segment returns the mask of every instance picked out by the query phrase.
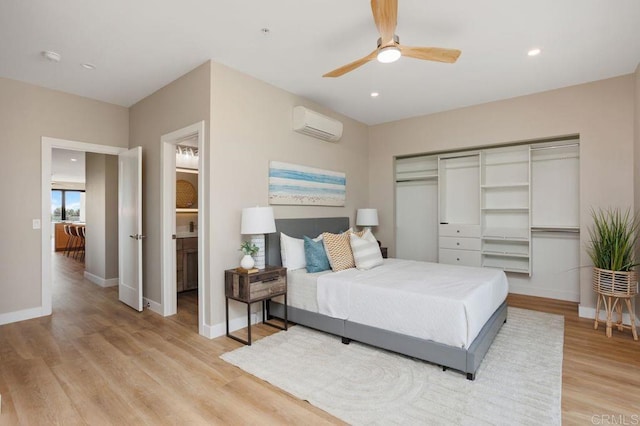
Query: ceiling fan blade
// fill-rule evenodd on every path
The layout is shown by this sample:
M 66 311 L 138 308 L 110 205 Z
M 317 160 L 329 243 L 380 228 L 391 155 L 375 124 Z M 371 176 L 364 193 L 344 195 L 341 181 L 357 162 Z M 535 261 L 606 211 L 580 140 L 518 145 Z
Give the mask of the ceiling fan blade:
M 355 69 L 376 58 L 377 54 L 377 49 L 368 55 L 362 58 L 343 66 L 336 69 L 323 75 L 323 77 L 338 77 L 343 75 Z
M 430 47 L 414 47 L 398 45 L 403 56 L 419 59 L 449 63 L 455 63 L 462 52 L 456 49 L 449 49 Z
M 381 46 L 384 46 L 389 43 L 393 42 L 395 31 L 397 24 L 397 13 L 398 5 L 397 0 L 371 0 L 371 6 L 374 20 L 380 34 L 381 40 Z

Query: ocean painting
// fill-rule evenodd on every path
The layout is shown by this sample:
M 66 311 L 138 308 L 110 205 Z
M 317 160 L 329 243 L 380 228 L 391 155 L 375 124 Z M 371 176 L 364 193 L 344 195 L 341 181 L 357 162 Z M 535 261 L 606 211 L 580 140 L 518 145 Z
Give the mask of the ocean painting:
M 269 204 L 286 205 L 344 206 L 346 198 L 346 177 L 344 173 L 273 161 L 271 161 L 269 171 Z

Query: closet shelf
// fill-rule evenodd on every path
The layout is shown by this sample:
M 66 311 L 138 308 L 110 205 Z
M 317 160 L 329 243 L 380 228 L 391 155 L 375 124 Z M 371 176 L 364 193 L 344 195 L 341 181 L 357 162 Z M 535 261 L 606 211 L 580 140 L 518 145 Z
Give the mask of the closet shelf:
M 519 242 L 529 242 L 529 233 L 528 229 L 504 228 L 486 228 L 482 234 L 482 240 L 505 240 Z
M 527 258 L 531 257 L 527 254 L 510 252 L 488 251 L 482 251 L 483 255 L 499 257 L 503 257 L 522 258 Z
M 517 273 L 528 274 L 530 273 L 528 269 L 523 268 L 505 267 L 490 265 L 483 265 L 483 267 L 497 269 L 501 270 L 505 272 L 510 272 Z

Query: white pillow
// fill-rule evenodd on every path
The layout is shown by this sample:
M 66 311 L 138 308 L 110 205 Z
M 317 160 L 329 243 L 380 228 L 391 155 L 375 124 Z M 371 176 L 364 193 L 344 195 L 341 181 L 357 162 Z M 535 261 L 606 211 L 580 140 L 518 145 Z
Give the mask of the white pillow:
M 283 266 L 290 270 L 306 268 L 306 261 L 304 247 L 304 241 L 305 240 L 291 237 L 281 232 L 280 242 L 281 248 L 282 267 Z
M 377 241 L 369 229 L 367 230 L 361 238 L 352 233 L 349 235 L 351 248 L 353 253 L 353 257 L 355 262 L 356 268 L 360 270 L 367 270 L 383 264 L 383 258 Z

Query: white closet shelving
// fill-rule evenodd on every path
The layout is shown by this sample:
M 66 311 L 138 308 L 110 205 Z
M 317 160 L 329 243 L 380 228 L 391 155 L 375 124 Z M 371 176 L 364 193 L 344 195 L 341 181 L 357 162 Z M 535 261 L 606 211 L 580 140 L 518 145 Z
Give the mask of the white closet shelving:
M 439 262 L 444 263 L 468 266 L 481 266 L 480 215 L 480 153 L 472 152 L 458 155 L 439 156 L 439 163 L 439 251 Z
M 481 210 L 482 224 L 481 241 L 482 266 L 502 269 L 503 271 L 531 274 L 530 254 L 531 250 L 530 227 L 530 158 L 528 145 L 498 149 L 489 149 L 481 152 Z
M 579 164 L 579 140 L 564 139 L 550 142 L 525 144 L 471 151 L 396 159 L 396 257 L 462 265 L 487 267 L 501 269 L 509 274 L 510 292 L 575 301 L 579 300 L 580 241 Z

